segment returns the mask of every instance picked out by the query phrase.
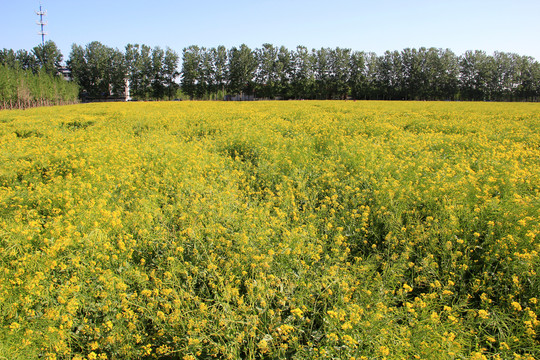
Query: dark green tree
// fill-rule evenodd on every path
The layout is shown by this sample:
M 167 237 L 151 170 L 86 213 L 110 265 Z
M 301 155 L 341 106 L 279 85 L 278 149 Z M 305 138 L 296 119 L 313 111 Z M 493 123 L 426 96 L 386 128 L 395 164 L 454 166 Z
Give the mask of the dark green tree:
M 61 65 L 63 58 L 63 56 L 61 52 L 53 41 L 49 40 L 45 44 L 34 47 L 32 51 L 36 59 L 38 66 L 43 69 L 47 73 L 52 75 L 56 75 Z
M 292 55 L 292 76 L 291 83 L 293 98 L 300 99 L 306 98 L 310 99 L 314 97 L 313 90 L 314 81 L 313 64 L 313 59 L 308 49 L 303 46 L 297 46 L 296 50 Z
M 530 101 L 538 100 L 540 87 L 540 64 L 534 60 L 534 58 L 527 56 L 519 56 L 517 59 L 517 78 L 516 95 L 523 100 Z
M 127 67 L 124 55 L 117 49 L 110 48 L 96 41 L 88 44 L 84 49 L 80 46 L 73 44 L 68 62 L 68 66 L 71 70 L 73 79 L 78 83 L 82 94 L 90 98 L 105 98 L 111 96 L 119 96 L 124 95 Z
M 143 44 L 140 49 L 140 55 L 138 59 L 139 60 L 136 65 L 139 78 L 139 84 L 138 93 L 136 93 L 137 97 L 141 99 L 147 99 L 151 98 L 152 92 L 153 69 L 152 54 L 152 49 L 150 46 Z
M 293 97 L 292 88 L 292 81 L 294 74 L 294 57 L 292 53 L 285 47 L 281 46 L 277 54 L 277 60 L 275 66 L 276 77 L 278 85 L 276 89 L 276 95 L 279 95 L 283 98 L 288 99 Z
M 278 84 L 279 80 L 276 66 L 278 61 L 278 49 L 271 44 L 266 43 L 259 49 L 255 50 L 256 58 L 258 65 L 256 72 L 256 80 L 255 78 L 257 96 L 265 98 L 274 98 L 278 91 Z
M 331 99 L 330 77 L 331 75 L 330 48 L 322 48 L 317 50 L 313 49 L 311 53 L 313 59 L 312 63 L 315 82 L 315 86 L 316 98 L 323 99 Z
M 380 93 L 379 94 L 382 98 L 388 100 L 397 99 L 401 99 L 403 95 L 401 90 L 403 85 L 402 66 L 401 54 L 396 51 L 393 52 L 387 51 L 383 55 L 378 57 L 376 80 L 375 80 Z
M 485 100 L 487 93 L 487 85 L 489 77 L 490 77 L 488 71 L 489 67 L 488 63 L 489 59 L 485 52 L 476 50 L 477 51 L 466 51 L 465 54 L 460 57 L 459 66 L 460 64 L 460 91 L 461 97 L 465 100 Z
M 227 68 L 228 62 L 227 49 L 223 46 L 219 46 L 211 49 L 212 59 L 214 74 L 213 78 L 214 82 L 214 89 L 213 89 L 216 93 L 220 92 L 222 97 L 225 95 L 225 90 L 228 84 L 227 81 Z
M 459 88 L 459 63 L 458 58 L 450 49 L 440 50 L 439 51 L 440 71 L 438 78 L 439 85 L 438 86 L 440 96 L 439 100 L 454 100 Z
M 17 57 L 15 51 L 11 49 L 7 49 L 5 48 L 0 51 L 0 63 L 1 65 L 5 65 L 6 67 L 15 68 L 18 66 L 17 61 Z
M 150 77 L 151 79 L 151 97 L 157 99 L 162 99 L 165 95 L 165 85 L 164 66 L 164 62 L 165 54 L 164 50 L 159 47 L 155 47 L 152 51 L 152 56 L 151 54 L 152 61 L 152 65 Z
M 229 51 L 228 60 L 229 60 L 228 67 L 228 79 L 229 91 L 233 94 L 252 94 L 254 89 L 255 72 L 258 64 L 254 53 L 247 45 L 243 44 L 238 48 L 234 47 Z
M 214 86 L 213 65 L 212 54 L 204 47 L 200 49 L 200 58 L 199 69 L 197 79 L 197 87 L 196 94 L 197 98 L 202 99 L 206 98 L 209 94 L 214 92 Z
M 330 68 L 330 73 L 329 86 L 332 99 L 333 98 L 346 99 L 349 93 L 349 83 L 351 75 L 351 49 L 344 49 L 337 47 L 339 48 L 332 49 L 329 54 Z
M 130 96 L 134 97 L 138 97 L 142 92 L 144 96 L 144 91 L 141 91 L 141 80 L 142 74 L 139 69 L 141 60 L 140 59 L 140 44 L 128 44 L 125 49 L 124 58 L 125 58 L 127 75 L 130 91 Z
M 198 46 L 193 45 L 183 49 L 182 62 L 181 81 L 182 91 L 192 99 L 195 97 L 198 92 L 197 90 L 198 84 L 198 80 L 200 76 L 200 70 L 202 61 L 202 57 L 201 50 Z
M 165 51 L 165 55 L 163 60 L 162 75 L 164 85 L 166 94 L 169 100 L 174 96 L 178 87 L 176 80 L 179 74 L 178 71 L 178 65 L 179 57 L 177 53 L 171 49 L 167 47 Z
M 18 50 L 15 55 L 16 59 L 17 62 L 21 69 L 26 70 L 30 70 L 34 72 L 35 74 L 38 70 L 38 63 L 36 57 L 31 53 L 25 50 Z
M 349 87 L 351 92 L 351 96 L 355 99 L 366 99 L 368 94 L 368 84 L 366 70 L 366 58 L 364 52 L 355 51 L 351 53 L 349 61 L 350 75 L 348 82 Z

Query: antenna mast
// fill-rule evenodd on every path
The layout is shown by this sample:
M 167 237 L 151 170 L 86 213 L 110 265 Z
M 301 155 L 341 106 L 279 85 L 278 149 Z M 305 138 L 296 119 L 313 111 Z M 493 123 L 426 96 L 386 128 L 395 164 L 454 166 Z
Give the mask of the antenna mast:
M 40 25 L 40 32 L 38 32 L 38 35 L 41 35 L 42 41 L 42 46 L 44 46 L 44 39 L 45 35 L 49 35 L 45 32 L 44 31 L 44 26 L 47 25 L 47 22 L 44 22 L 43 17 L 47 15 L 47 14 L 46 10 L 42 10 L 42 6 L 40 2 L 40 7 L 39 11 L 36 11 L 36 14 L 39 15 L 39 19 L 40 19 L 37 23 L 37 25 Z

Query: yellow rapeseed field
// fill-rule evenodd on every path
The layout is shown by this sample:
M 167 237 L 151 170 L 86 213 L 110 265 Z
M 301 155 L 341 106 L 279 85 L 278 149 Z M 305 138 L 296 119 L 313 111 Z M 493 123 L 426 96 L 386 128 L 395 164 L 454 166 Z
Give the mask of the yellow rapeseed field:
M 0 112 L 0 359 L 407 359 L 540 359 L 540 256 L 540 103 L 499 103 L 300 101 L 235 103 L 205 102 L 91 104 Z

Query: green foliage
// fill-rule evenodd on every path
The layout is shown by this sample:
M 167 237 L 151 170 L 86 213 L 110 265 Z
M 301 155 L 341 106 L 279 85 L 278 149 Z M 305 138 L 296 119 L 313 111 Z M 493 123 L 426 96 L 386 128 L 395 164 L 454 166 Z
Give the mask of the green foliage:
M 40 68 L 48 74 L 55 76 L 59 67 L 60 67 L 63 59 L 63 55 L 62 54 L 53 41 L 47 41 L 44 45 L 40 45 L 33 48 L 32 52 Z
M 122 96 L 125 90 L 126 68 L 126 61 L 123 53 L 116 49 L 111 48 L 104 45 L 99 42 L 95 41 L 90 43 L 84 48 L 76 44 L 72 44 L 72 49 L 68 63 L 74 81 L 79 85 L 81 96 L 92 99 Z
M 74 44 L 67 63 L 80 90 L 80 96 L 87 100 L 124 98 L 128 83 L 131 97 L 136 100 L 158 100 L 178 98 L 176 94 L 180 85 L 184 94 L 191 99 L 206 100 L 221 100 L 227 95 L 249 95 L 261 99 L 337 99 L 394 100 L 462 100 L 485 101 L 538 101 L 540 97 L 540 63 L 533 58 L 512 53 L 499 52 L 489 55 L 482 51 L 468 51 L 459 57 L 449 49 L 425 48 L 407 48 L 400 51 L 387 51 L 381 55 L 338 48 L 307 49 L 301 45 L 293 50 L 266 43 L 260 49 L 252 49 L 244 44 L 227 49 L 223 46 L 208 48 L 193 45 L 183 49 L 181 72 L 178 71 L 179 55 L 171 49 L 152 48 L 146 45 L 128 44 L 123 52 L 94 41 L 84 47 Z M 30 70 L 34 73 L 41 71 L 54 75 L 62 60 L 62 55 L 53 42 L 49 41 L 43 46 L 35 47 L 31 53 L 4 49 L 0 53 L 0 63 L 12 68 Z M 181 75 L 180 84 L 176 80 Z
M 65 80 L 56 73 L 60 67 L 63 56 L 53 41 L 49 41 L 43 45 L 36 46 L 30 53 L 25 50 L 16 51 L 4 49 L 0 52 L 0 109 L 11 108 L 24 108 L 43 105 L 63 104 L 76 102 L 78 97 L 78 87 L 74 84 Z
M 148 45 L 128 44 L 125 50 L 125 56 L 127 68 L 127 79 L 129 80 L 130 92 L 130 96 L 135 99 L 145 100 L 152 99 L 166 99 L 171 100 L 174 96 L 178 87 L 175 81 L 178 75 L 177 69 L 178 55 L 168 47 L 164 50 L 159 47 L 152 49 Z
M 228 66 L 229 82 L 228 87 L 230 92 L 237 94 L 252 94 L 253 90 L 253 83 L 258 63 L 253 52 L 247 45 L 243 44 L 239 48 L 233 47 L 229 52 L 228 58 L 229 60 Z
M 24 108 L 42 105 L 50 105 L 70 103 L 76 102 L 78 98 L 78 86 L 59 77 L 48 74 L 44 69 L 35 74 L 30 70 L 26 70 L 0 65 L 0 108 Z
M 371 53 L 357 52 L 341 48 L 308 49 L 299 45 L 293 52 L 282 46 L 278 48 L 271 44 L 263 44 L 262 48 L 251 50 L 246 46 L 234 47 L 227 51 L 222 47 L 208 49 L 193 45 L 183 50 L 182 87 L 184 92 L 194 99 L 207 99 L 209 94 L 215 94 L 218 89 L 226 90 L 228 94 L 250 94 L 262 99 L 345 99 L 349 97 L 357 99 L 410 100 L 486 100 L 492 101 L 527 100 L 537 101 L 540 95 L 540 63 L 529 57 L 510 53 L 495 52 L 492 57 L 481 51 L 467 51 L 463 56 L 458 56 L 448 49 L 425 48 L 413 49 L 407 48 L 401 51 L 387 51 L 381 56 Z

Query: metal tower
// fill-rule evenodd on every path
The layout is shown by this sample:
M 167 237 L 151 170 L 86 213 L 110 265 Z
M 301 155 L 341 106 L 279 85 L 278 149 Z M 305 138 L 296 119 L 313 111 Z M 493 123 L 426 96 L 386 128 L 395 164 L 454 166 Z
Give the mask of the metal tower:
M 40 32 L 38 32 L 38 35 L 41 35 L 42 41 L 42 46 L 44 46 L 44 39 L 45 35 L 49 35 L 45 32 L 44 31 L 44 26 L 47 25 L 47 22 L 44 22 L 43 17 L 47 15 L 47 14 L 46 10 L 42 10 L 42 6 L 40 2 L 40 7 L 39 11 L 36 11 L 36 14 L 39 15 L 40 20 L 37 23 L 37 25 L 40 25 Z

